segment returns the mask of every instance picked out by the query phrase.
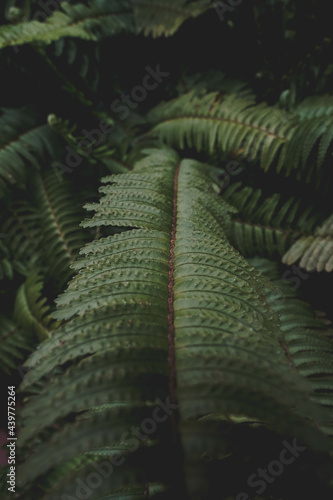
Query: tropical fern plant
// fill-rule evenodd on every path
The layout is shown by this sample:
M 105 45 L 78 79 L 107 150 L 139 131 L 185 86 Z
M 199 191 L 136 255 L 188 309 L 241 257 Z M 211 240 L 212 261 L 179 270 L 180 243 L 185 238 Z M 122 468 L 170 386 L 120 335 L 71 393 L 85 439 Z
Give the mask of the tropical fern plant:
M 332 91 L 331 28 L 327 3 L 256 0 L 245 2 L 110 0 L 7 0 L 0 12 L 0 66 L 1 70 L 0 117 L 0 365 L 5 386 L 15 386 L 17 428 L 14 487 L 8 481 L 8 464 L 1 462 L 0 484 L 4 497 L 28 500 L 111 500 L 163 499 L 198 500 L 307 500 L 333 498 L 332 456 L 332 362 L 333 346 L 331 297 L 333 261 L 332 226 Z M 0 428 L 4 436 L 9 423 L 4 413 Z

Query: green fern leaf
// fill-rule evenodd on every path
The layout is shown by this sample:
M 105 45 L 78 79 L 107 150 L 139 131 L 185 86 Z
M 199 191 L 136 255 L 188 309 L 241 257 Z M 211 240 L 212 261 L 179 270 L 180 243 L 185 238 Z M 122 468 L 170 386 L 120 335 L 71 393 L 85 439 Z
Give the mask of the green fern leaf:
M 49 306 L 45 304 L 47 300 L 46 297 L 41 298 L 41 294 L 43 283 L 40 277 L 35 273 L 29 276 L 26 281 L 18 290 L 15 303 L 13 317 L 17 324 L 25 328 L 25 330 L 34 335 L 41 341 L 49 338 L 52 327 L 52 323 L 50 315 L 50 310 Z
M 201 0 L 189 2 L 186 0 L 170 0 L 167 4 L 162 0 L 132 0 L 133 10 L 135 19 L 136 27 L 138 33 L 143 32 L 145 36 L 152 35 L 154 38 L 162 35 L 166 36 L 170 36 L 174 34 L 185 20 L 197 17 L 208 9 L 212 7 L 211 1 L 205 0 Z
M 0 119 L 0 197 L 3 197 L 8 191 L 8 184 L 17 184 L 18 187 L 23 188 L 26 186 L 27 178 L 27 172 L 26 165 L 32 165 L 35 169 L 39 169 L 39 161 L 45 158 L 46 153 L 55 155 L 55 148 L 54 141 L 56 136 L 48 125 L 41 125 L 37 116 L 30 110 L 23 108 L 21 110 L 7 109 L 2 109 Z
M 33 340 L 29 334 L 19 325 L 12 320 L 0 314 L 0 352 L 1 368 L 4 372 L 9 374 L 18 367 L 19 363 L 24 360 L 28 352 L 32 351 L 33 344 Z
M 301 237 L 305 239 L 312 231 L 316 224 L 324 219 L 324 215 L 312 206 L 307 206 L 298 199 L 293 197 L 285 200 L 277 193 L 265 198 L 261 190 L 245 187 L 239 182 L 228 186 L 224 193 L 224 199 L 238 210 L 237 214 L 232 217 L 231 243 L 244 255 L 249 256 L 259 255 L 263 257 L 281 257 L 295 241 Z
M 22 200 L 22 191 L 16 194 L 17 201 L 8 204 L 4 210 L 1 219 L 1 230 L 6 236 L 3 242 L 6 246 L 7 250 L 7 254 L 15 270 L 22 274 L 27 276 L 34 268 L 40 264 L 42 235 L 41 230 L 41 220 L 39 211 L 26 200 Z
M 123 228 L 122 232 L 87 244 L 81 251 L 82 257 L 72 266 L 77 272 L 65 292 L 57 299 L 58 309 L 53 317 L 67 321 L 28 359 L 29 370 L 22 383 L 22 390 L 34 392 L 36 381 L 49 380 L 47 386 L 30 399 L 21 412 L 20 455 L 25 457 L 18 474 L 20 484 L 46 484 L 49 471 L 86 453 L 95 454 L 97 467 L 100 455 L 125 463 L 115 475 L 105 480 L 95 495 L 122 498 L 125 486 L 129 497 L 176 488 L 176 492 L 195 498 L 204 487 L 204 465 L 198 475 L 198 464 L 204 451 L 216 457 L 224 453 L 226 436 L 218 432 L 230 415 L 247 421 L 258 420 L 306 441 L 313 448 L 329 449 L 326 441 L 308 421 L 321 415 L 320 408 L 309 401 L 307 384 L 292 371 L 284 353 L 276 317 L 263 298 L 263 291 L 271 288 L 271 284 L 231 247 L 226 237 L 232 209 L 218 194 L 220 190 L 215 170 L 192 160 L 180 160 L 172 150 L 147 150 L 148 157 L 136 164 L 133 172 L 105 177 L 100 204 L 87 204 L 95 213 L 92 219 L 84 221 L 83 227 L 116 226 Z M 68 475 L 64 474 L 45 494 L 50 500 L 60 493 L 73 494 L 74 481 L 86 477 L 88 468 L 79 466 Z M 129 430 L 148 420 L 154 427 L 141 442 L 128 440 Z M 165 407 L 167 423 L 159 425 L 152 417 Z M 156 467 L 156 457 L 165 456 L 172 468 Z M 184 452 L 186 485 L 181 461 Z
M 269 107 L 263 103 L 256 105 L 253 98 L 240 97 L 236 94 L 223 96 L 215 91 L 199 97 L 194 90 L 169 102 L 160 104 L 148 114 L 148 119 L 153 126 L 152 133 L 157 135 L 168 143 L 181 148 L 190 147 L 195 147 L 197 151 L 205 150 L 212 154 L 217 147 L 219 151 L 238 153 L 251 160 L 260 158 L 261 167 L 267 172 L 273 162 L 277 160 L 277 168 L 279 172 L 285 161 L 286 147 L 293 134 L 294 124 L 291 119 L 281 120 L 281 113 L 277 108 Z
M 75 200 L 75 197 L 67 181 L 60 182 L 53 170 L 49 168 L 33 178 L 33 183 L 35 198 L 41 217 L 42 243 L 42 257 L 48 268 L 47 274 L 60 288 L 69 279 L 72 273 L 69 268 L 70 264 L 74 262 L 80 248 L 86 240 L 86 236 L 79 226 L 81 210 L 78 204 L 73 203 L 73 196 Z
M 30 21 L 26 21 L 12 25 L 4 25 L 0 27 L 0 48 L 8 46 L 19 45 L 34 42 L 41 42 L 48 44 L 63 37 L 76 37 L 88 40 L 97 40 L 103 36 L 109 36 L 120 32 L 125 29 L 129 31 L 133 31 L 133 22 L 131 10 L 131 4 L 129 1 L 110 0 L 106 1 L 90 2 L 88 6 L 80 3 L 75 5 L 71 5 L 66 2 L 62 2 L 60 10 L 55 11 L 51 17 L 47 18 L 45 22 L 40 22 L 36 20 Z
M 279 315 L 284 336 L 284 346 L 294 369 L 303 376 L 310 380 L 312 387 L 312 399 L 328 409 L 326 419 L 320 424 L 322 429 L 328 436 L 333 437 L 333 373 L 331 360 L 333 355 L 332 328 L 330 322 L 328 326 L 323 319 L 316 316 L 307 303 L 302 301 L 295 290 L 292 290 L 290 284 L 280 280 L 277 263 L 266 261 L 262 259 L 252 259 L 251 262 L 277 285 L 279 289 L 269 295 L 268 301 Z
M 290 265 L 298 261 L 300 266 L 308 271 L 313 271 L 315 270 L 319 272 L 323 271 L 330 272 L 333 270 L 333 216 L 331 216 L 320 225 L 320 226 L 316 228 L 313 235 L 304 236 L 298 239 L 286 252 L 283 256 L 282 262 L 288 265 Z

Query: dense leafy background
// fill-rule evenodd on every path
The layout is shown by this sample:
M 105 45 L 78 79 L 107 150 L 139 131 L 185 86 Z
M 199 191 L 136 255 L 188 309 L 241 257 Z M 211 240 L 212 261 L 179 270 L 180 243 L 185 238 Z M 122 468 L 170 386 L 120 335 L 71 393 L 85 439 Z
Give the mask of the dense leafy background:
M 304 106 L 304 127 L 299 134 L 312 138 L 304 162 L 297 163 L 288 177 L 283 169 L 278 173 L 273 161 L 267 172 L 262 169 L 258 158 L 250 162 L 236 150 L 222 151 L 215 147 L 213 152 L 186 144 L 182 154 L 210 162 L 223 170 L 235 157 L 242 167 L 242 172 L 232 177 L 224 193 L 227 201 L 240 210 L 234 217 L 233 244 L 247 257 L 262 256 L 275 260 L 279 277 L 291 268 L 292 258 L 282 261 L 283 253 L 270 249 L 268 233 L 283 225 L 281 239 L 288 248 L 299 238 L 312 236 L 318 227 L 333 213 L 332 190 L 332 115 L 331 111 L 333 80 L 332 29 L 329 2 L 322 0 L 245 0 L 222 20 L 214 8 L 203 9 L 201 16 L 185 21 L 172 36 L 153 37 L 142 29 L 133 29 L 129 20 L 127 30 L 113 33 L 107 27 L 97 31 L 96 41 L 64 36 L 46 45 L 39 41 L 2 48 L 0 52 L 0 107 L 4 110 L 0 117 L 0 268 L 1 288 L 0 315 L 1 335 L 0 356 L 4 386 L 20 383 L 23 363 L 29 354 L 56 324 L 49 314 L 55 309 L 54 300 L 64 289 L 72 272 L 69 268 L 83 244 L 100 236 L 100 229 L 81 229 L 77 223 L 85 217 L 84 203 L 97 201 L 101 177 L 119 171 L 119 165 L 132 166 L 140 138 L 157 123 L 162 120 L 157 107 L 163 101 L 168 101 L 197 87 L 198 82 L 209 92 L 227 88 L 230 94 L 243 88 L 252 93 L 254 105 L 263 102 L 289 114 L 298 113 L 306 99 L 319 95 L 319 100 Z M 75 138 L 84 129 L 89 131 L 97 127 L 102 116 L 115 123 L 116 129 L 102 149 L 96 149 L 59 183 L 51 165 L 55 160 L 64 163 L 67 145 L 75 146 Z M 306 278 L 296 282 L 299 296 L 332 321 L 332 272 L 302 269 Z M 170 75 L 123 121 L 110 108 L 112 102 L 142 82 L 147 66 L 154 68 L 157 64 Z M 36 0 L 7 1 L 0 11 L 0 25 L 9 26 L 9 7 L 20 8 L 18 21 L 29 21 L 41 9 Z M 235 461 L 252 471 L 263 455 L 274 456 L 273 446 L 279 447 L 279 440 L 271 435 L 271 447 L 260 446 L 249 467 L 246 460 Z M 245 234 L 251 239 L 251 228 L 266 228 L 264 244 L 247 245 Z M 304 492 L 289 493 L 281 486 L 285 498 L 304 498 L 310 486 L 302 477 Z M 324 159 L 320 164 L 317 155 L 323 133 L 327 135 Z M 289 214 L 296 203 L 298 208 L 288 222 L 276 215 L 279 210 Z M 51 114 L 61 119 L 52 129 L 47 124 Z M 260 208 L 265 199 L 267 211 L 274 204 L 272 219 Z M 303 467 L 311 468 L 317 457 L 310 456 Z M 301 463 L 293 479 L 295 485 L 302 472 Z M 329 226 L 323 237 L 329 241 L 333 233 Z M 5 176 L 14 170 L 14 182 Z M 69 6 L 91 3 L 70 1 Z M 106 1 L 91 2 L 102 8 Z M 7 421 L 4 417 L 0 427 L 5 428 Z M 249 442 L 246 449 L 253 449 L 254 445 Z M 289 161 L 294 162 L 294 155 L 288 155 Z M 149 144 L 150 136 L 141 140 Z M 252 437 L 256 443 L 265 441 Z M 230 492 L 225 484 L 225 496 Z M 279 488 L 273 498 L 278 498 Z M 247 477 L 245 470 L 240 476 Z

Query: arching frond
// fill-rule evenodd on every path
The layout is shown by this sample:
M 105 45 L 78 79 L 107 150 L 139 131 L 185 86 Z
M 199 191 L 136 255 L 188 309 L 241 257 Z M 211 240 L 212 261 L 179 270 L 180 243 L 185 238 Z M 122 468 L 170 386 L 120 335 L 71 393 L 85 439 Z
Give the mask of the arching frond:
M 331 361 L 333 354 L 333 331 L 330 322 L 321 317 L 317 317 L 309 305 L 300 299 L 297 292 L 291 288 L 291 284 L 281 280 L 276 262 L 270 262 L 263 259 L 251 259 L 251 263 L 277 285 L 279 289 L 269 294 L 268 302 L 279 315 L 284 338 L 284 346 L 291 364 L 299 374 L 310 380 L 312 387 L 312 399 L 328 409 L 326 418 L 320 425 L 321 429 L 333 439 L 333 369 Z
M 320 178 L 321 168 L 330 150 L 332 153 L 333 131 L 333 98 L 325 96 L 321 97 L 316 96 L 311 98 L 306 99 L 295 109 L 295 113 L 299 118 L 297 129 L 290 142 L 287 149 L 287 158 L 286 171 L 287 175 L 296 168 L 302 170 L 302 176 L 306 175 L 306 180 L 309 182 L 314 176 Z M 315 151 L 315 156 L 309 157 Z
M 146 151 L 147 157 L 136 164 L 133 172 L 105 177 L 100 204 L 88 204 L 86 208 L 95 212 L 94 218 L 84 221 L 83 227 L 112 226 L 123 228 L 122 232 L 87 244 L 81 251 L 81 257 L 72 267 L 77 273 L 64 293 L 57 300 L 58 310 L 53 316 L 66 321 L 28 360 L 29 371 L 23 380 L 22 389 L 29 392 L 40 379 L 49 381 L 37 396 L 31 396 L 21 415 L 20 454 L 22 461 L 17 476 L 21 486 L 25 485 L 28 500 L 31 495 L 30 484 L 36 485 L 33 494 L 51 500 L 62 494 L 73 495 L 77 481 L 83 480 L 93 465 L 73 461 L 86 453 L 95 458 L 93 468 L 99 467 L 101 457 L 123 462 L 115 474 L 105 479 L 92 498 L 122 495 L 142 497 L 165 491 L 181 493 L 181 498 L 196 498 L 205 491 L 205 453 L 216 458 L 225 453 L 227 435 L 220 430 L 233 419 L 258 420 L 294 437 L 298 436 L 315 449 L 330 449 L 326 441 L 310 422 L 321 415 L 320 408 L 309 401 L 307 383 L 292 370 L 284 353 L 277 317 L 267 304 L 263 294 L 273 286 L 231 247 L 226 237 L 232 209 L 218 194 L 220 190 L 215 170 L 193 160 L 180 160 L 176 152 L 163 149 Z M 133 439 L 128 429 L 148 429 L 143 440 Z M 56 478 L 52 486 L 47 480 L 50 469 Z M 73 465 L 71 474 L 64 465 L 70 461 Z M 165 457 L 168 468 L 156 457 Z M 181 462 L 184 453 L 185 469 Z
M 47 124 L 41 124 L 40 120 L 35 113 L 27 108 L 17 109 L 1 109 L 2 113 L 0 116 L 0 197 L 3 197 L 8 191 L 8 184 L 15 184 L 19 187 L 24 188 L 27 180 L 27 165 L 36 169 L 40 168 L 38 162 L 45 158 L 47 154 L 51 154 L 55 155 L 54 141 L 56 136 Z
M 8 249 L 0 239 L 0 280 L 2 280 L 6 278 L 8 279 L 12 279 L 14 271 L 13 267 L 14 267 L 12 262 L 11 261 L 10 257 L 10 253 Z
M 31 336 L 19 325 L 12 320 L 0 314 L 0 359 L 1 371 L 9 374 L 18 367 L 19 363 L 23 361 L 26 357 L 27 353 L 31 351 L 34 345 Z
M 326 97 L 309 102 L 305 100 L 293 113 L 287 113 L 276 107 L 256 102 L 250 93 L 239 94 L 232 92 L 228 95 L 218 92 L 203 93 L 201 88 L 201 94 L 194 90 L 168 102 L 160 104 L 148 114 L 153 133 L 169 144 L 179 148 L 192 147 L 199 151 L 205 150 L 210 154 L 219 151 L 242 156 L 249 160 L 256 160 L 266 172 L 272 168 L 288 177 L 292 174 L 298 179 L 309 183 L 314 181 L 317 187 L 323 182 L 327 182 L 329 171 L 323 169 L 324 161 L 328 160 L 333 140 L 332 114 L 329 101 L 326 109 Z M 315 146 L 317 150 L 316 157 L 312 157 Z M 322 111 L 314 110 L 317 104 Z
M 1 231 L 5 236 L 3 243 L 7 249 L 7 253 L 15 269 L 20 273 L 27 276 L 36 266 L 40 265 L 42 235 L 41 226 L 41 213 L 27 200 L 23 200 L 22 191 L 16 194 L 17 200 L 3 207 L 1 218 Z
M 32 272 L 28 277 L 24 283 L 18 288 L 11 317 L 6 317 L 0 314 L 0 352 L 1 370 L 7 373 L 11 373 L 19 368 L 20 364 L 24 361 L 28 353 L 37 345 L 38 341 L 42 341 L 50 336 L 51 329 L 59 324 L 50 318 L 50 308 L 46 303 L 47 299 L 42 294 L 43 283 L 41 278 L 36 272 Z
M 333 216 L 331 216 L 320 225 L 316 227 L 313 233 L 299 238 L 285 253 L 282 260 L 285 264 L 290 265 L 298 261 L 300 266 L 308 271 L 313 271 L 315 270 L 319 272 L 323 271 L 330 272 L 333 270 Z
M 51 319 L 50 314 L 50 308 L 46 303 L 48 298 L 40 296 L 43 286 L 43 282 L 40 276 L 36 273 L 32 273 L 28 277 L 26 281 L 19 287 L 16 298 L 14 309 L 13 317 L 16 323 L 26 330 L 30 334 L 36 337 L 41 341 L 44 340 L 50 336 L 50 332 L 54 323 Z
M 252 188 L 247 186 L 243 187 L 241 181 L 230 185 L 223 193 L 224 199 L 237 209 L 238 213 L 233 216 L 232 225 L 231 242 L 243 255 L 250 256 L 259 255 L 273 257 L 281 257 L 294 242 L 301 237 L 308 238 L 316 224 L 324 219 L 324 215 L 313 206 L 304 204 L 299 198 L 294 197 L 284 200 L 280 194 L 276 193 L 268 197 L 264 197 L 262 190 Z
M 42 249 L 42 259 L 47 265 L 47 276 L 59 286 L 62 287 L 72 274 L 69 268 L 70 264 L 74 262 L 80 248 L 86 240 L 87 237 L 79 226 L 81 218 L 81 211 L 80 206 L 72 202 L 75 195 L 71 189 L 68 181 L 60 182 L 52 168 L 50 167 L 34 177 L 33 181 L 34 193 L 37 207 L 41 215 Z
M 115 128 L 113 124 L 113 120 L 110 118 L 104 120 L 104 133 L 100 132 L 101 136 L 91 134 L 94 141 L 88 142 L 86 136 L 77 135 L 77 124 L 70 124 L 68 120 L 64 120 L 53 114 L 48 115 L 48 123 L 54 131 L 63 137 L 70 147 L 69 151 L 74 155 L 79 162 L 83 157 L 89 163 L 93 165 L 99 164 L 103 164 L 113 173 L 121 173 L 125 172 L 129 169 L 121 164 L 121 162 L 117 162 L 114 157 L 115 150 L 109 143 L 109 138 Z M 54 162 L 55 168 L 59 175 L 63 174 L 62 169 L 64 166 L 57 162 Z M 69 170 L 71 167 L 64 167 Z M 83 144 L 84 148 L 79 146 Z M 58 172 L 57 168 L 61 169 Z M 87 149 L 87 142 L 89 146 Z
M 170 144 L 179 148 L 194 147 L 199 151 L 204 150 L 210 153 L 217 151 L 232 152 L 240 154 L 250 160 L 257 159 L 265 171 L 269 169 L 273 162 L 277 162 L 277 170 L 280 171 L 286 160 L 286 146 L 290 141 L 294 131 L 295 124 L 290 118 L 286 119 L 282 112 L 277 108 L 267 106 L 265 103 L 255 104 L 253 97 L 238 97 L 237 94 L 225 96 L 215 91 L 199 97 L 194 91 L 168 102 L 160 104 L 148 114 L 148 118 L 153 127 L 151 131 Z
M 66 2 L 61 2 L 61 10 L 56 10 L 51 17 L 47 17 L 45 13 L 41 11 L 41 16 L 37 18 L 39 20 L 25 21 L 12 25 L 2 25 L 0 28 L 0 48 L 8 46 L 16 46 L 33 42 L 42 42 L 47 44 L 63 37 L 76 37 L 88 40 L 97 40 L 103 36 L 108 36 L 116 34 L 124 30 L 133 31 L 133 18 L 131 10 L 131 3 L 126 0 L 122 1 L 118 0 L 101 0 L 97 2 L 90 2 L 88 6 L 81 3 L 72 5 Z

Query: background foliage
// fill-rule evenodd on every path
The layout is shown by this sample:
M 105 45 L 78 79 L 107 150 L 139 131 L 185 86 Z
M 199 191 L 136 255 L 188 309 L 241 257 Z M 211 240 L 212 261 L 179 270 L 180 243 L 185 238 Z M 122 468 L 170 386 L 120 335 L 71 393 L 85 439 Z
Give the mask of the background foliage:
M 60 325 L 53 315 L 56 297 L 64 291 L 75 270 L 71 267 L 84 243 L 117 232 L 115 228 L 85 227 L 78 225 L 86 217 L 85 204 L 99 201 L 100 178 L 110 174 L 128 172 L 142 155 L 142 148 L 162 141 L 183 155 L 215 166 L 222 183 L 221 197 L 234 207 L 229 240 L 237 250 L 274 281 L 284 278 L 287 283 L 280 283 L 289 303 L 272 299 L 286 333 L 289 352 L 300 375 L 327 387 L 314 395 L 324 407 L 332 408 L 332 310 L 333 226 L 332 220 L 333 88 L 332 32 L 329 3 L 322 0 L 245 0 L 222 14 L 222 2 L 196 1 L 67 1 L 53 13 L 34 0 L 8 0 L 0 11 L 0 207 L 0 359 L 4 386 L 21 383 L 27 356 Z M 327 460 L 310 452 L 295 466 L 293 478 L 285 476 L 261 498 L 286 499 L 313 498 L 313 491 L 322 498 L 331 498 L 332 478 Z M 248 434 L 240 432 L 233 437 L 237 451 L 223 462 L 225 478 L 236 475 L 242 479 L 275 456 L 272 450 L 279 449 L 281 437 L 266 429 L 258 429 Z M 114 103 L 142 83 L 148 68 L 158 67 L 169 75 L 141 101 L 129 107 L 124 119 Z M 102 120 L 112 127 L 112 133 L 103 135 L 103 142 L 92 146 L 90 154 L 77 148 L 86 131 L 98 130 Z M 234 498 L 237 492 L 229 479 L 219 485 L 220 462 L 212 463 L 212 489 L 218 488 L 218 498 Z M 77 152 L 75 167 L 65 162 L 70 147 Z M 316 367 L 324 362 L 318 351 L 328 353 L 324 371 Z M 318 331 L 323 332 L 323 350 L 316 344 Z M 324 424 L 326 434 L 331 435 L 331 421 Z M 304 478 L 303 471 L 316 471 Z M 303 361 L 304 351 L 312 358 Z M 6 428 L 5 415 L 0 428 Z

